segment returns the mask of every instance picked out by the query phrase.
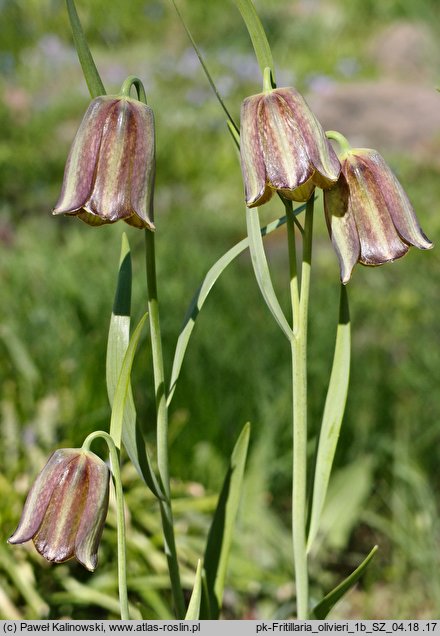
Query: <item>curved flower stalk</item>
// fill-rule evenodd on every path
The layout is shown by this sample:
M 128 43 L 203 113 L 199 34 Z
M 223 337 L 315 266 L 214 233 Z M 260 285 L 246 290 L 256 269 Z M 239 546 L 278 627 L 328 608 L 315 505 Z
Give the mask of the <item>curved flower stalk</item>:
M 106 464 L 96 455 L 90 451 L 79 449 L 60 449 L 53 453 L 34 483 L 27 497 L 18 527 L 8 541 L 12 544 L 19 544 L 32 540 L 38 552 L 49 561 L 60 563 L 75 557 L 87 570 L 94 571 L 97 565 L 97 552 L 108 508 L 110 472 Z
M 303 97 L 293 88 L 276 88 L 245 98 L 241 108 L 241 165 L 244 181 L 246 206 L 252 207 L 261 205 L 269 200 L 275 191 L 280 192 L 286 199 L 298 201 L 308 201 L 315 187 L 326 188 L 332 187 L 336 183 L 340 173 L 340 163 L 319 122 L 309 108 Z
M 422 231 L 412 206 L 400 183 L 382 157 L 376 150 L 364 149 L 346 149 L 340 157 L 342 168 L 339 180 L 333 188 L 324 192 L 324 206 L 327 224 L 332 241 L 339 260 L 341 281 L 345 284 L 349 281 L 354 266 L 358 262 L 364 265 L 376 266 L 393 261 L 405 255 L 411 245 L 421 249 L 430 249 L 433 245 Z
M 89 105 L 73 143 L 66 164 L 61 194 L 52 214 L 74 215 L 90 225 L 101 225 L 115 222 L 121 219 L 134 227 L 154 230 L 152 207 L 155 171 L 155 140 L 153 111 L 149 106 L 126 95 L 97 97 Z

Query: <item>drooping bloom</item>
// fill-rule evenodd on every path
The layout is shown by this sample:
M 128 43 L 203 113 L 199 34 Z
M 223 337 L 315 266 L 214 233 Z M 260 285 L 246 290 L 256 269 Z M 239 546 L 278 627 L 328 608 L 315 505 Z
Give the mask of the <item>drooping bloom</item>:
M 140 101 L 123 95 L 97 97 L 89 105 L 73 143 L 66 164 L 61 194 L 52 214 L 75 215 L 92 226 L 115 222 L 122 219 L 132 226 L 154 230 L 152 207 L 155 172 L 155 145 L 154 118 L 152 109 Z
M 404 190 L 392 171 L 378 152 L 370 149 L 349 149 L 340 158 L 342 167 L 340 179 L 333 188 L 324 192 L 324 205 L 327 224 L 332 241 L 339 260 L 341 280 L 344 284 L 349 281 L 353 268 L 357 262 L 364 265 L 377 266 L 404 256 L 412 245 L 420 249 L 430 249 L 433 245 L 422 231 L 412 206 Z
M 74 557 L 89 570 L 93 571 L 97 564 L 97 551 L 107 513 L 109 492 L 109 470 L 106 464 L 92 452 L 81 449 L 61 449 L 54 452 L 36 479 L 27 497 L 18 527 L 8 541 L 12 544 L 20 544 L 32 539 L 37 551 L 48 560 L 58 564 Z
M 279 191 L 286 198 L 297 201 L 307 201 L 316 185 L 321 188 L 328 188 L 335 184 L 340 174 L 340 163 L 320 124 L 301 95 L 294 88 L 277 88 L 244 99 L 241 109 L 241 128 L 240 132 L 241 164 L 245 189 L 245 200 L 248 207 L 258 206 L 269 200 L 275 191 Z

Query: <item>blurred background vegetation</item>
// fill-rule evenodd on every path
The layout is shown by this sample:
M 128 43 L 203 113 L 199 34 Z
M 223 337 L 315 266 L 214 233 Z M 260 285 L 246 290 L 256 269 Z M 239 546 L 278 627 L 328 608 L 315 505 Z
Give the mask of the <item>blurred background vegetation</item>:
M 67 152 L 89 98 L 72 43 L 64 2 L 52 0 L 0 0 L 0 497 L 0 617 L 5 618 L 117 618 L 114 511 L 112 507 L 100 551 L 100 567 L 92 576 L 73 563 L 51 567 L 29 547 L 11 548 L 4 543 L 16 526 L 28 486 L 53 448 L 79 446 L 89 431 L 108 428 L 109 412 L 105 384 L 105 348 L 122 232 L 126 230 L 132 247 L 134 272 L 133 318 L 141 317 L 146 305 L 142 234 L 122 223 L 93 230 L 75 219 L 51 218 L 50 211 L 58 196 Z M 353 362 L 350 392 L 320 544 L 312 560 L 312 588 L 317 599 L 350 572 L 376 542 L 381 548 L 363 581 L 333 612 L 332 618 L 438 618 L 440 603 L 439 441 L 440 433 L 439 252 L 411 252 L 404 260 L 375 270 L 358 267 L 349 285 L 353 331 Z M 171 468 L 176 499 L 177 532 L 185 583 L 190 587 L 227 461 L 237 435 L 246 421 L 252 421 L 252 440 L 245 490 L 230 566 L 224 616 L 228 618 L 291 617 L 294 605 L 290 540 L 291 435 L 289 358 L 283 338 L 260 298 L 246 253 L 220 279 L 198 320 L 171 412 Z M 255 0 L 275 55 L 279 85 L 294 85 L 305 93 L 326 128 L 340 129 L 355 144 L 377 148 L 391 164 L 411 197 L 425 232 L 437 244 L 440 227 L 440 94 L 440 29 L 437 0 Z M 214 260 L 246 234 L 240 168 L 222 114 L 169 0 L 133 0 L 129 2 L 78 1 L 78 9 L 108 92 L 116 92 L 128 73 L 142 78 L 157 119 L 158 156 L 156 209 L 158 263 L 167 368 L 189 299 Z M 243 97 L 260 90 L 261 80 L 245 28 L 232 1 L 181 0 L 180 7 L 236 120 Z M 139 618 L 167 618 L 171 613 L 157 507 L 128 464 L 124 468 L 129 516 L 128 545 L 130 598 Z M 310 328 L 310 412 L 312 436 L 318 429 L 333 352 L 338 298 L 338 269 L 318 203 Z M 153 444 L 153 403 L 150 356 L 145 336 L 135 362 L 134 385 L 140 423 Z M 275 282 L 287 307 L 287 262 L 285 236 L 282 229 L 266 240 Z M 266 221 L 282 214 L 275 201 L 264 208 Z

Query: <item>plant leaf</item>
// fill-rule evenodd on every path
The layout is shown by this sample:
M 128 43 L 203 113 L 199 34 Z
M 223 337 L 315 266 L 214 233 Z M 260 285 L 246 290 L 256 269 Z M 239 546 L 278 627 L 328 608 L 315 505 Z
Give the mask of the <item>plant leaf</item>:
M 105 89 L 86 40 L 79 18 L 75 5 L 74 0 L 66 0 L 67 9 L 72 31 L 75 46 L 82 69 L 90 94 L 92 98 L 106 94 Z
M 186 350 L 197 318 L 210 291 L 217 280 L 229 264 L 249 247 L 249 239 L 245 238 L 235 245 L 219 258 L 216 262 L 210 269 L 203 280 L 201 285 L 192 298 L 184 319 L 182 328 L 177 341 L 173 362 L 170 383 L 170 388 L 167 401 L 168 407 L 171 402 L 181 370 Z M 286 217 L 284 216 L 271 223 L 261 229 L 261 235 L 266 236 L 286 223 Z M 294 210 L 295 216 L 304 210 L 305 205 L 302 205 Z
M 350 575 L 328 594 L 313 608 L 311 618 L 312 619 L 324 620 L 330 611 L 334 606 L 356 583 L 365 571 L 378 549 L 378 545 L 375 545 L 362 563 Z
M 130 341 L 130 326 L 131 284 L 132 278 L 130 249 L 125 232 L 122 237 L 121 252 L 117 285 L 109 330 L 107 350 L 106 371 L 107 392 L 110 404 L 113 408 L 110 426 L 110 433 L 117 447 L 120 448 L 121 439 L 134 466 L 141 477 L 157 497 L 162 498 L 162 493 L 154 474 L 146 446 L 140 430 L 136 423 L 136 413 L 130 381 L 130 373 L 137 342 L 132 347 L 130 355 L 126 356 Z M 116 394 L 119 390 L 119 402 L 118 412 L 114 412 Z M 125 370 L 121 385 L 119 388 L 123 366 Z
M 263 297 L 268 307 L 279 326 L 290 342 L 294 334 L 286 318 L 277 298 L 272 282 L 268 265 L 264 249 L 263 241 L 259 221 L 258 208 L 246 208 L 246 216 L 250 253 L 256 279 Z
M 114 300 L 112 314 L 110 322 L 107 347 L 106 374 L 107 391 L 110 404 L 113 407 L 114 397 L 119 379 L 122 362 L 128 346 L 130 335 L 131 296 L 132 280 L 132 269 L 130 248 L 126 234 L 122 234 L 121 249 L 116 290 Z M 129 400 L 127 396 L 127 418 L 136 418 L 135 410 L 132 393 Z M 110 427 L 110 434 L 116 446 L 120 449 L 121 443 L 121 433 Z
M 310 550 L 318 532 L 322 512 L 324 507 L 331 471 L 344 413 L 348 390 L 350 366 L 350 350 L 351 344 L 349 307 L 346 287 L 341 283 L 339 314 L 335 348 L 332 369 L 325 404 L 318 446 L 313 491 L 313 499 L 307 549 Z
M 199 620 L 202 589 L 202 562 L 199 558 L 196 572 L 194 585 L 190 600 L 187 611 L 185 616 L 185 620 Z
M 228 471 L 225 478 L 209 533 L 206 547 L 204 560 L 206 577 L 206 603 L 209 608 L 202 606 L 202 612 L 208 615 L 201 617 L 217 620 L 221 609 L 227 566 L 232 539 L 233 530 L 240 500 L 242 489 L 245 465 L 247 455 L 250 432 L 250 426 L 248 422 L 243 428 L 233 450 Z
M 235 0 L 238 8 L 246 25 L 250 37 L 252 42 L 257 59 L 259 65 L 262 73 L 267 66 L 271 69 L 273 82 L 275 82 L 275 72 L 272 54 L 267 37 L 259 17 L 251 0 Z

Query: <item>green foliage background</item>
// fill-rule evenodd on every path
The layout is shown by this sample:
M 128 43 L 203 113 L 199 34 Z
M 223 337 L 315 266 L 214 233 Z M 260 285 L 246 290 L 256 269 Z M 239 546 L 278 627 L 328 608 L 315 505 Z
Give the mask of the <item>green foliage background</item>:
M 54 447 L 78 446 L 89 431 L 108 428 L 109 414 L 105 385 L 105 348 L 122 231 L 127 230 L 134 258 L 134 317 L 140 317 L 146 306 L 142 235 L 122 224 L 92 230 L 74 219 L 51 218 L 50 211 L 58 195 L 66 154 L 89 97 L 72 45 L 64 4 L 50 0 L 2 0 L 0 24 L 0 410 L 0 616 L 5 618 L 44 617 L 49 603 L 53 617 L 115 617 L 114 512 L 105 531 L 98 572 L 93 577 L 71 564 L 50 569 L 29 549 L 4 547 L 15 526 L 27 487 Z M 350 595 L 332 617 L 433 618 L 440 605 L 438 451 L 440 408 L 438 385 L 440 374 L 438 252 L 412 252 L 402 262 L 374 270 L 358 267 L 349 286 L 353 331 L 353 366 L 350 392 L 320 549 L 313 563 L 313 581 L 317 597 L 352 569 L 376 541 L 382 548 L 362 587 Z M 202 312 L 186 360 L 171 415 L 171 467 L 177 499 L 178 537 L 189 589 L 229 453 L 245 421 L 252 421 L 252 442 L 245 497 L 231 567 L 225 617 L 287 617 L 292 610 L 289 528 L 291 454 L 289 357 L 282 338 L 260 298 L 246 254 L 223 275 Z M 149 102 L 156 112 L 158 153 L 156 210 L 160 295 L 166 361 L 169 365 L 188 301 L 213 261 L 246 234 L 240 168 L 222 114 L 172 8 L 165 0 L 131 0 L 130 4 L 92 0 L 77 6 L 108 92 L 116 91 L 128 73 L 144 79 Z M 266 26 L 282 84 L 294 84 L 307 94 L 315 77 L 346 83 L 381 77 L 381 67 L 369 52 L 376 33 L 400 21 L 427 28 L 437 43 L 436 0 L 375 2 L 339 0 L 302 1 L 267 0 L 255 3 Z M 193 0 L 179 4 L 235 119 L 244 96 L 260 90 L 260 79 L 247 34 L 232 2 Z M 132 518 L 129 529 L 130 593 L 133 602 L 146 619 L 171 615 L 157 511 L 128 465 L 124 474 Z M 332 357 L 338 298 L 338 269 L 318 203 L 310 331 L 310 412 L 312 433 L 318 429 Z M 381 148 L 407 190 L 428 236 L 439 243 L 439 125 L 433 133 L 432 158 L 422 158 Z M 145 338 L 135 363 L 134 386 L 139 416 L 148 438 L 152 441 L 153 403 L 150 356 Z M 284 233 L 266 239 L 276 286 L 285 302 L 288 278 Z M 434 90 L 440 75 L 440 50 L 437 45 L 426 65 L 423 81 Z M 281 213 L 272 202 L 264 211 L 268 221 Z M 342 73 L 341 59 L 354 62 L 351 76 Z

